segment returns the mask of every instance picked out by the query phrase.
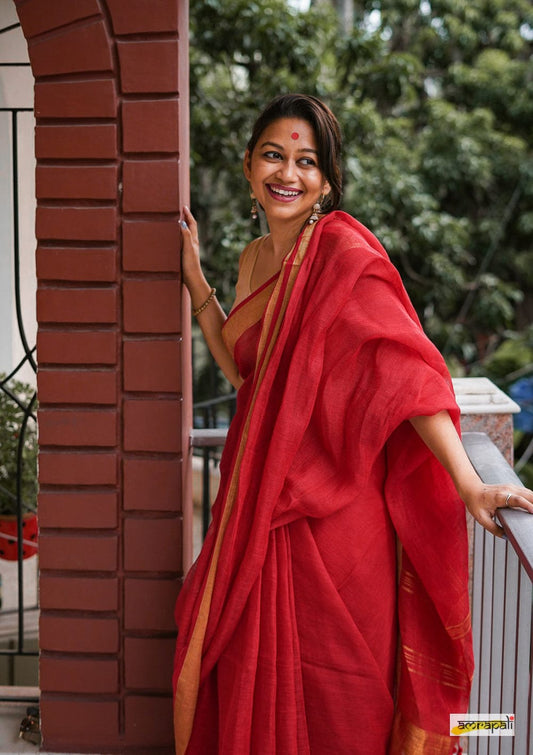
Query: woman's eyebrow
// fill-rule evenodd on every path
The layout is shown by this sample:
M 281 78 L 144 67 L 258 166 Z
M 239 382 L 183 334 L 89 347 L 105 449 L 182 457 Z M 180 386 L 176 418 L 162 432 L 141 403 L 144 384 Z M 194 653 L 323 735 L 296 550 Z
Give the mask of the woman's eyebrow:
M 264 148 L 266 146 L 271 146 L 280 151 L 284 151 L 284 147 L 276 143 L 270 141 L 266 141 L 260 145 L 260 148 Z M 302 152 L 309 152 L 314 154 L 318 154 L 317 150 L 310 148 L 301 148 L 297 151 Z

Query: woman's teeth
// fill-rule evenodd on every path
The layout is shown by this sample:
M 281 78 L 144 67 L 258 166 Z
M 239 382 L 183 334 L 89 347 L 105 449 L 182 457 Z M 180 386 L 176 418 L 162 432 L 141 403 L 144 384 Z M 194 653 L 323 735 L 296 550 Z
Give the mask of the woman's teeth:
M 298 191 L 294 191 L 276 188 L 270 186 L 271 191 L 276 194 L 278 194 L 282 196 L 291 197 L 297 196 L 302 192 Z

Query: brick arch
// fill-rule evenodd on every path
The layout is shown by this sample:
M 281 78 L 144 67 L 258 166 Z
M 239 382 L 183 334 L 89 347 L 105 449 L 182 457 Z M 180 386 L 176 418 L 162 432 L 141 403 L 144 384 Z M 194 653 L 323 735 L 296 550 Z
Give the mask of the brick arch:
M 191 419 L 188 316 L 182 314 L 177 219 L 188 194 L 187 0 L 34 0 L 15 0 L 35 79 L 36 148 L 38 376 L 40 452 L 40 675 L 43 748 L 65 752 L 172 752 L 170 673 L 174 640 L 173 605 L 191 550 L 188 469 L 188 438 Z

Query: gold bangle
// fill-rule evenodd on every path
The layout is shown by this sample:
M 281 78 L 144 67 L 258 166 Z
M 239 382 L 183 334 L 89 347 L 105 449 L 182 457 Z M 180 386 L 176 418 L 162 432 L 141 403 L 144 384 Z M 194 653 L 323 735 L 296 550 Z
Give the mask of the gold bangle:
M 193 317 L 197 317 L 200 313 L 204 311 L 215 297 L 216 292 L 216 288 L 211 288 L 209 296 L 201 306 L 197 308 L 192 310 Z

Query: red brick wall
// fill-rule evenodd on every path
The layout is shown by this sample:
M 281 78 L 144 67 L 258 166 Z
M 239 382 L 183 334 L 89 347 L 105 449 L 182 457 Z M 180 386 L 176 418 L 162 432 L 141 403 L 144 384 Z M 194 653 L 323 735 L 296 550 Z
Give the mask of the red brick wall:
M 15 0 L 36 80 L 35 95 L 36 132 L 38 375 L 40 454 L 40 549 L 41 653 L 40 676 L 42 728 L 45 749 L 66 752 L 172 752 L 171 675 L 174 638 L 173 606 L 183 571 L 191 556 L 190 531 L 188 441 L 191 413 L 187 315 L 182 317 L 177 224 L 179 209 L 188 195 L 187 1 L 178 0 Z

